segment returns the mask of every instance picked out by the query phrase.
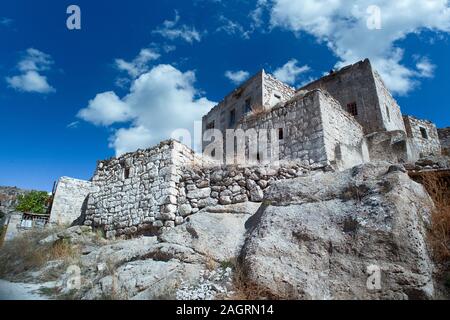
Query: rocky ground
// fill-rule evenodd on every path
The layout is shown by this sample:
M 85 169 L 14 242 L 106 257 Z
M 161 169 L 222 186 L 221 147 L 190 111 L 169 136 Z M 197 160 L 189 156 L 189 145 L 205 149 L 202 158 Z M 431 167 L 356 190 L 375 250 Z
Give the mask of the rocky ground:
M 57 274 L 53 289 L 42 290 L 52 298 L 79 299 L 238 299 L 251 298 L 304 299 L 434 299 L 443 297 L 432 276 L 435 268 L 432 262 L 426 234 L 429 227 L 433 203 L 423 186 L 411 180 L 403 166 L 384 163 L 362 165 L 343 172 L 317 172 L 304 177 L 276 182 L 265 193 L 263 203 L 250 202 L 228 205 L 216 205 L 203 209 L 191 216 L 185 224 L 172 228 L 163 228 L 157 236 L 136 238 L 125 240 L 98 240 L 89 227 L 73 227 L 67 230 L 53 233 L 40 240 L 48 245 L 65 239 L 80 250 L 78 258 L 69 265 L 57 260 L 49 262 L 43 268 L 26 272 L 26 283 L 49 283 L 48 274 Z

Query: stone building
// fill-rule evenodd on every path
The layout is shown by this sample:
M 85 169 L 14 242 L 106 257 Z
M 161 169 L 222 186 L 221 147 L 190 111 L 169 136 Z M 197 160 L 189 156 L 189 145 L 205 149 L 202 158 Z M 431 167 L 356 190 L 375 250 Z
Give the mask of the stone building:
M 276 180 L 293 178 L 304 175 L 313 170 L 342 170 L 363 163 L 376 160 L 384 160 L 394 162 L 413 162 L 419 157 L 440 154 L 440 141 L 448 141 L 448 135 L 442 132 L 438 133 L 435 126 L 430 122 L 402 115 L 400 108 L 369 61 L 365 60 L 332 73 L 297 90 L 293 89 L 263 71 L 257 74 L 227 96 L 203 118 L 203 155 L 196 154 L 189 148 L 174 140 L 165 141 L 152 148 L 129 153 L 120 157 L 98 162 L 97 169 L 91 181 L 85 182 L 62 177 L 57 186 L 50 221 L 78 221 L 106 231 L 108 237 L 154 232 L 163 227 L 172 227 L 184 223 L 191 215 L 208 206 L 225 205 L 249 201 L 262 202 L 265 190 Z M 238 141 L 232 136 L 233 156 L 235 151 L 242 157 L 249 157 L 257 161 L 236 165 L 234 160 L 220 165 L 213 161 L 217 146 L 213 141 L 204 138 L 211 129 L 222 132 L 232 128 L 232 133 L 238 132 L 251 133 L 264 138 L 265 144 L 253 143 L 249 140 Z M 268 154 L 277 153 L 276 162 Z M 221 141 L 219 146 L 223 147 L 226 141 Z
M 448 128 L 438 129 L 438 133 L 442 149 L 442 153 L 448 155 L 450 155 L 450 127 L 446 127 Z

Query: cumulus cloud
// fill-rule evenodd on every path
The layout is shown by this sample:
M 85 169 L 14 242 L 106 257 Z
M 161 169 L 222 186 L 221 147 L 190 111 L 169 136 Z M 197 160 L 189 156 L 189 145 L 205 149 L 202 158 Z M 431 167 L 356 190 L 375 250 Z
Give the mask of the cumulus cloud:
M 97 125 L 110 125 L 122 122 L 130 122 L 131 126 L 127 128 L 121 128 L 111 137 L 110 146 L 114 148 L 117 155 L 140 148 L 145 148 L 171 137 L 173 131 L 180 128 L 192 129 L 194 121 L 198 120 L 216 104 L 204 97 L 200 97 L 200 91 L 194 87 L 196 74 L 192 71 L 182 72 L 171 65 L 160 64 L 140 76 L 132 82 L 130 92 L 121 99 L 113 92 L 100 93 L 94 99 L 89 102 L 87 107 L 79 112 L 78 117 Z
M 119 129 L 110 139 L 109 147 L 115 149 L 117 155 L 120 155 L 140 149 L 148 148 L 152 143 L 153 141 L 151 132 L 147 128 L 142 126 L 137 126 L 139 127 L 123 128 Z
M 47 93 L 53 92 L 56 90 L 47 82 L 47 77 L 41 74 L 41 72 L 49 70 L 53 62 L 51 56 L 38 50 L 33 48 L 28 48 L 23 57 L 19 62 L 17 67 L 22 74 L 10 77 L 6 77 L 6 80 L 10 87 L 18 91 L 26 92 Z
M 397 94 L 405 94 L 414 88 L 418 76 L 423 70 L 416 69 L 427 65 L 407 66 L 403 64 L 404 51 L 399 47 L 398 40 L 404 39 L 408 34 L 420 32 L 425 29 L 444 32 L 450 32 L 450 9 L 448 0 L 429 0 L 425 1 L 407 0 L 357 0 L 353 1 L 335 0 L 273 0 L 268 8 L 270 12 L 270 23 L 272 27 L 279 27 L 289 29 L 296 33 L 304 32 L 313 35 L 321 42 L 326 43 L 339 60 L 335 67 L 341 67 L 365 58 L 370 58 L 375 68 L 380 72 L 389 88 Z M 378 11 L 379 7 L 381 28 L 370 28 L 370 22 L 376 21 Z
M 79 111 L 78 117 L 84 120 L 92 123 L 96 125 L 108 126 L 116 123 L 129 121 L 133 118 L 132 111 L 128 104 L 120 99 L 114 92 L 111 91 L 97 94 L 95 98 L 89 101 L 88 107 Z
M 241 83 L 246 80 L 249 76 L 249 72 L 241 70 L 237 71 L 226 71 L 225 73 L 225 77 L 229 79 L 233 84 L 237 85 Z
M 153 31 L 153 33 L 158 34 L 170 40 L 181 39 L 189 43 L 192 43 L 196 41 L 199 42 L 201 41 L 201 34 L 194 27 L 190 27 L 186 25 L 179 25 L 180 16 L 176 10 L 175 13 L 175 18 L 173 21 L 167 20 L 163 22 L 162 26 Z
M 116 59 L 115 64 L 118 70 L 126 72 L 131 78 L 135 78 L 149 70 L 149 66 L 148 63 L 152 61 L 156 60 L 160 58 L 160 54 L 154 49 L 145 48 L 141 50 L 137 57 L 136 57 L 130 62 L 126 61 L 123 59 Z
M 291 85 L 295 85 L 297 81 L 300 76 L 301 75 L 309 71 L 310 71 L 310 67 L 306 65 L 302 66 L 298 66 L 298 61 L 295 59 L 291 59 L 285 64 L 281 67 L 275 70 L 274 72 L 274 76 L 281 81 Z
M 417 70 L 419 71 L 419 75 L 422 77 L 426 78 L 430 78 L 434 77 L 434 72 L 436 67 L 435 65 L 431 63 L 429 59 L 425 57 L 419 57 L 415 60 L 417 60 L 416 65 Z

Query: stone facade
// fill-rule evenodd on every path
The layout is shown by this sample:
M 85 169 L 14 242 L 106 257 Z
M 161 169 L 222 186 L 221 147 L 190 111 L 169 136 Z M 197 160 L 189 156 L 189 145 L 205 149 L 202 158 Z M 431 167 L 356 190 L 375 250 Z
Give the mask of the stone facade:
M 203 117 L 203 134 L 209 129 L 215 129 L 223 133 L 229 128 L 235 136 L 226 137 L 233 152 L 230 156 L 226 141 L 219 141 L 225 152 L 225 164 L 212 161 L 217 145 L 209 145 L 216 141 L 203 141 L 204 155 L 197 155 L 189 148 L 174 140 L 164 141 L 155 147 L 99 162 L 91 182 L 60 181 L 55 196 L 51 220 L 60 222 L 59 217 L 64 217 L 64 212 L 73 219 L 82 216 L 85 225 L 105 230 L 108 237 L 152 233 L 184 223 L 203 208 L 247 202 L 263 202 L 264 193 L 274 181 L 302 176 L 312 170 L 341 170 L 374 160 L 384 160 L 397 163 L 411 161 L 418 155 L 436 154 L 440 148 L 437 130 L 432 123 L 409 117 L 402 118 L 399 107 L 367 59 L 337 71 L 296 91 L 262 71 L 234 91 Z M 448 134 L 442 133 L 440 138 L 448 143 Z M 240 157 L 244 157 L 251 161 L 235 162 Z M 238 133 L 244 133 L 243 139 L 236 139 Z M 256 140 L 253 144 L 253 137 L 265 138 Z
M 427 156 L 434 155 L 441 155 L 441 146 L 436 126 L 432 122 L 425 120 L 421 120 L 411 116 L 405 116 L 403 117 L 406 128 L 407 135 L 410 142 L 411 147 L 414 159 L 416 159 Z
M 450 155 L 450 127 L 446 127 L 448 128 L 438 129 L 438 133 L 441 145 L 442 151 L 443 154 Z
M 276 79 L 263 70 L 247 81 L 241 86 L 228 95 L 206 115 L 202 118 L 202 128 L 204 133 L 208 129 L 217 129 L 224 133 L 226 129 L 234 129 L 242 118 L 250 113 L 267 111 L 275 105 L 281 102 L 284 102 L 294 95 L 295 90 L 287 85 Z M 206 141 L 203 141 L 203 150 L 208 144 Z
M 97 191 L 98 187 L 91 182 L 65 177 L 61 177 L 57 183 L 52 205 L 51 214 L 49 222 L 52 224 L 65 225 L 71 225 L 78 219 L 84 214 L 87 203 L 87 199 L 89 194 Z
M 387 89 L 377 72 L 373 69 L 369 60 L 365 60 L 352 65 L 348 66 L 336 72 L 333 72 L 326 76 L 305 86 L 298 90 L 310 90 L 319 88 L 327 91 L 340 103 L 342 107 L 354 115 L 356 119 L 362 126 L 366 134 L 381 131 L 401 130 L 406 131 L 402 119 L 400 108 Z
M 282 162 L 299 161 L 306 166 L 326 166 L 332 164 L 344 168 L 359 164 L 368 159 L 367 151 L 364 145 L 363 132 L 362 127 L 349 115 L 343 111 L 338 102 L 333 99 L 329 94 L 320 90 L 314 90 L 302 95 L 297 95 L 284 104 L 279 104 L 268 112 L 262 115 L 246 117 L 236 128 L 247 132 L 254 128 L 258 135 L 261 129 L 273 130 L 278 134 L 272 135 L 268 132 L 268 148 L 271 152 L 274 148 L 271 144 L 274 138 L 279 145 L 279 158 Z M 262 161 L 267 157 L 266 150 L 258 149 L 260 156 L 252 159 L 258 158 Z M 251 152 L 249 146 L 250 142 L 246 144 L 246 157 Z
M 99 191 L 90 194 L 87 205 L 85 224 L 98 228 L 106 229 L 109 237 L 125 234 L 131 234 L 159 228 L 163 226 L 170 227 L 183 221 L 178 215 L 178 204 L 177 200 L 180 196 L 179 187 L 183 167 L 195 165 L 197 157 L 192 150 L 175 141 L 164 141 L 154 148 L 126 154 L 121 157 L 99 162 L 92 182 L 99 187 Z

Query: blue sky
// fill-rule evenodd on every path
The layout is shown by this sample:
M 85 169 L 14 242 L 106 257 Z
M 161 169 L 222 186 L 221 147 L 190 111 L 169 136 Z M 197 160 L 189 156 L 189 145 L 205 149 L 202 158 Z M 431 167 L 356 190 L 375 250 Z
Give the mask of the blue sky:
M 449 55 L 450 10 L 448 0 L 431 0 L 425 5 L 409 0 L 387 1 L 296 0 L 223 1 L 217 0 L 176 1 L 88 1 L 17 0 L 0 3 L 0 120 L 0 185 L 50 190 L 54 181 L 63 175 L 88 180 L 92 175 L 97 161 L 140 146 L 149 146 L 166 137 L 172 129 L 189 126 L 247 76 L 263 68 L 297 87 L 331 69 L 369 57 L 394 93 L 404 113 L 431 120 L 441 127 L 450 126 L 450 110 L 445 94 L 449 91 L 450 73 Z M 81 8 L 81 30 L 68 30 L 66 26 L 66 9 L 73 3 Z M 369 29 L 367 20 L 380 17 L 381 26 Z M 380 16 L 368 7 L 377 4 Z

